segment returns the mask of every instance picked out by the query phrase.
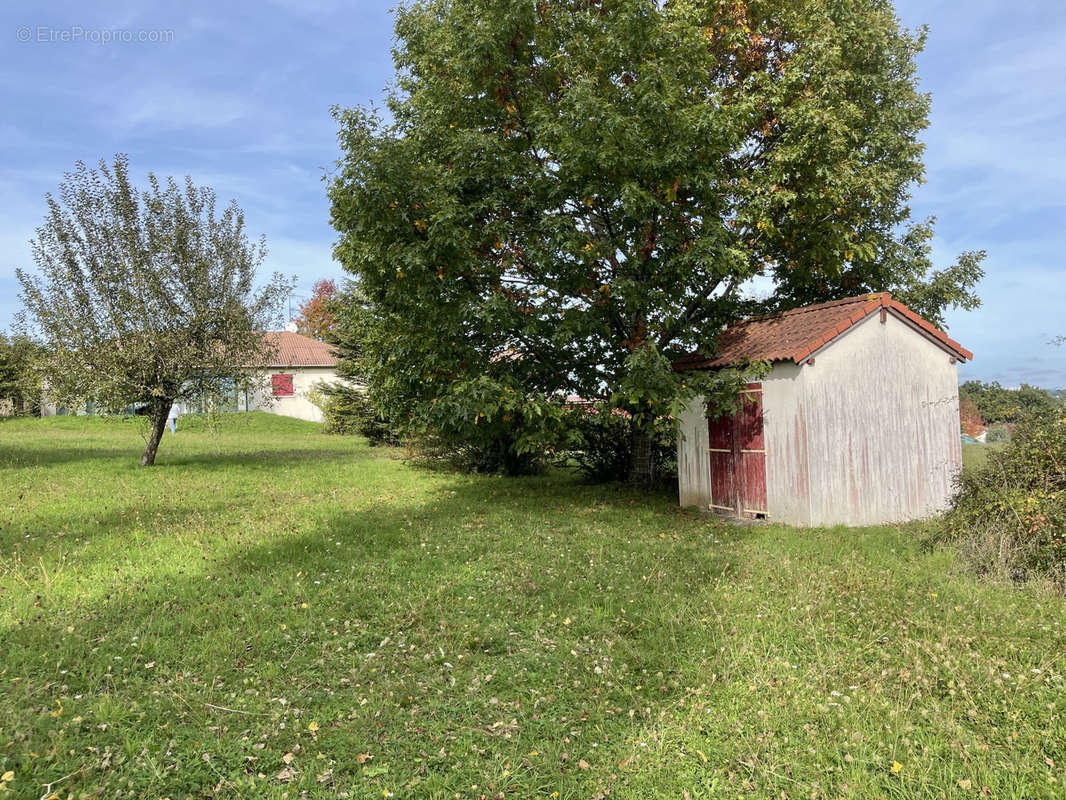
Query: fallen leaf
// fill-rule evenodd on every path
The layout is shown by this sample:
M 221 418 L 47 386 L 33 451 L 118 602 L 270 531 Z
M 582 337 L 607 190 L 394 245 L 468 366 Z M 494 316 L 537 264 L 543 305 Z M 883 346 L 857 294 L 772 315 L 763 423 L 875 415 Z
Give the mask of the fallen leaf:
M 589 763 L 582 758 L 578 763 L 579 768 L 583 770 L 588 770 L 590 767 Z
M 331 767 L 321 774 L 316 778 L 317 782 L 324 783 L 332 780 L 333 776 L 333 771 Z
M 292 752 L 287 752 L 282 758 L 283 763 L 287 765 L 291 764 L 295 757 Z
M 287 767 L 279 772 L 276 776 L 276 780 L 284 782 L 292 781 L 295 777 L 295 772 L 291 768 Z
M 355 760 L 360 764 L 365 764 L 369 760 L 373 758 L 373 756 L 367 752 L 368 753 L 360 753 L 355 756 Z
M 958 782 L 959 789 L 968 790 L 972 788 L 972 781 L 968 779 L 960 779 Z

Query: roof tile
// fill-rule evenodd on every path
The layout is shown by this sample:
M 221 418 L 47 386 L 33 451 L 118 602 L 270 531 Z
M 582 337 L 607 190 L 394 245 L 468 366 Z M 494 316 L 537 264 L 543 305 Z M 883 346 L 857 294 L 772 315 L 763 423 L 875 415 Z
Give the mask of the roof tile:
M 751 361 L 803 361 L 815 351 L 870 315 L 882 308 L 908 320 L 926 334 L 936 339 L 957 357 L 970 360 L 973 354 L 904 305 L 892 299 L 890 293 L 873 293 L 795 309 L 777 314 L 749 319 L 726 328 L 718 335 L 714 356 L 709 357 L 693 352 L 674 361 L 674 370 L 709 369 Z
M 268 366 L 275 367 L 319 366 L 335 366 L 338 360 L 331 346 L 325 343 L 300 334 L 287 331 L 265 332 L 264 337 L 270 347 L 277 351 Z

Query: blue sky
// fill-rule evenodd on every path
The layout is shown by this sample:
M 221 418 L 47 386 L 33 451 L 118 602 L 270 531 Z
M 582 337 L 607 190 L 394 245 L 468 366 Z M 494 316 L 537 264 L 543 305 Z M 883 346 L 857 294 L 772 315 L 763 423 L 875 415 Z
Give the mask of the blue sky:
M 0 11 L 0 282 L 0 329 L 6 328 L 18 306 L 15 267 L 33 267 L 27 242 L 44 216 L 44 196 L 79 159 L 90 162 L 125 151 L 135 174 L 192 175 L 196 182 L 212 186 L 224 202 L 234 197 L 245 210 L 250 231 L 267 236 L 267 270 L 299 275 L 298 300 L 316 279 L 343 275 L 330 256 L 333 239 L 322 177 L 330 170 L 338 154 L 330 106 L 378 103 L 391 76 L 391 3 L 336 3 L 329 0 L 275 0 L 253 3 L 8 3 Z M 917 188 L 912 204 L 915 217 L 938 216 L 935 260 L 945 266 L 963 249 L 988 250 L 980 311 L 951 313 L 948 332 L 976 353 L 974 361 L 960 368 L 961 377 L 1066 388 L 1066 350 L 1047 343 L 1056 335 L 1066 335 L 1066 118 L 1066 2 L 984 0 L 898 0 L 897 11 L 906 26 L 930 25 L 930 39 L 919 61 L 922 88 L 933 95 L 931 126 L 925 135 L 928 182 Z

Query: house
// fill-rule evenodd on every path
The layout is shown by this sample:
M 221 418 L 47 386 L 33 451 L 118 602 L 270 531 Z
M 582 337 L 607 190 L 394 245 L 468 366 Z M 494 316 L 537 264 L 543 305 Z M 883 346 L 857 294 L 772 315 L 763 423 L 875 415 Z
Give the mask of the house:
M 321 409 L 310 400 L 316 384 L 337 381 L 336 367 L 338 358 L 328 344 L 288 330 L 263 334 L 274 354 L 270 364 L 256 369 L 266 388 L 264 392 L 250 393 L 244 398 L 244 410 L 258 410 L 321 423 L 323 417 Z
M 255 378 L 254 382 L 266 387 L 261 390 L 246 388 L 231 381 L 226 381 L 222 391 L 212 393 L 209 400 L 205 395 L 178 402 L 182 413 L 203 413 L 211 403 L 225 411 L 262 411 L 317 422 L 324 420 L 321 409 L 312 402 L 313 389 L 318 383 L 339 381 L 336 373 L 337 357 L 327 343 L 287 330 L 279 332 L 267 332 L 263 334 L 267 344 L 273 353 L 270 364 L 250 367 L 248 371 Z M 75 413 L 81 415 L 98 413 L 91 403 L 74 411 L 56 405 L 45 396 L 42 401 L 41 417 Z M 144 403 L 128 407 L 127 413 L 138 413 L 137 408 L 143 408 Z
M 682 416 L 678 454 L 680 503 L 713 512 L 807 526 L 881 524 L 925 517 L 944 509 L 952 498 L 954 482 L 961 467 L 961 452 L 957 363 L 971 359 L 973 354 L 885 292 L 849 298 L 740 322 L 721 331 L 712 357 L 693 352 L 673 364 L 676 371 L 709 370 L 756 361 L 770 362 L 770 373 L 760 382 L 747 384 L 735 416 L 709 420 L 702 397 Z

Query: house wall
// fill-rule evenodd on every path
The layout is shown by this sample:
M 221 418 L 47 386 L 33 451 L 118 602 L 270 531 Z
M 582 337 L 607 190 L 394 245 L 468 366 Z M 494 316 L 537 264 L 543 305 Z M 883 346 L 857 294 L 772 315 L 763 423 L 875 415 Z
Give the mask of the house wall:
M 333 382 L 337 380 L 336 371 L 334 367 L 274 367 L 259 373 L 257 377 L 264 379 L 266 390 L 249 394 L 247 411 L 258 410 L 315 422 L 323 421 L 322 411 L 308 400 L 308 394 L 319 382 Z M 272 397 L 270 379 L 273 374 L 292 374 L 294 394 L 290 397 Z
M 889 523 L 924 517 L 945 509 L 951 499 L 955 478 L 961 468 L 961 452 L 957 372 L 949 354 L 891 313 L 883 324 L 875 313 L 815 354 L 815 364 L 802 367 L 802 407 L 797 417 L 806 425 L 810 492 L 810 525 L 848 524 L 855 525 Z

